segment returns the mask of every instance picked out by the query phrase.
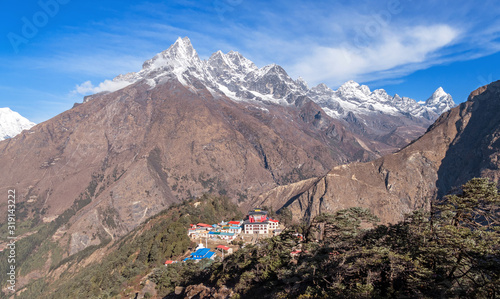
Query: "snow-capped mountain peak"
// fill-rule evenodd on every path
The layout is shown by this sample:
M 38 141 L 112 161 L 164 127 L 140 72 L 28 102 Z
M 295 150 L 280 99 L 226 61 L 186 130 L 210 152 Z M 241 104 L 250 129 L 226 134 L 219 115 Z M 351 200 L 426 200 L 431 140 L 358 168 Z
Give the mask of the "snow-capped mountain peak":
M 226 55 L 219 50 L 211 55 L 208 61 L 209 65 L 220 70 L 227 70 L 232 68 L 234 64 L 233 63 Z
M 307 82 L 302 78 L 302 77 L 298 77 L 295 81 L 296 84 L 304 91 L 310 90 L 309 89 Z
M 431 97 L 426 100 L 425 105 L 427 107 L 437 114 L 439 115 L 444 112 L 452 108 L 456 105 L 453 100 L 450 94 L 446 93 L 441 86 L 431 95 Z
M 439 102 L 445 98 L 449 96 L 449 94 L 444 91 L 442 87 L 440 87 L 436 89 L 429 99 L 427 99 L 426 103 L 429 104 L 433 104 Z
M 455 105 L 451 97 L 442 88 L 438 88 L 430 98 L 423 104 L 419 104 L 415 100 L 397 95 L 391 97 L 383 88 L 371 91 L 369 87 L 351 80 L 344 83 L 335 91 L 324 84 L 320 84 L 310 89 L 304 79 L 300 78 L 293 80 L 282 67 L 276 64 L 272 64 L 259 68 L 251 61 L 239 53 L 232 50 L 226 54 L 221 51 L 214 52 L 208 60 L 201 60 L 188 37 L 177 39 L 175 43 L 165 50 L 144 63 L 141 71 L 119 76 L 112 80 L 122 86 L 143 80 L 152 87 L 160 83 L 174 78 L 192 90 L 196 90 L 195 85 L 199 87 L 200 83 L 212 93 L 223 94 L 236 101 L 254 101 L 284 105 L 294 104 L 296 99 L 306 96 L 321 106 L 329 116 L 336 118 L 345 119 L 349 113 L 372 115 L 380 113 L 398 117 L 415 117 L 430 120 L 435 119 L 441 113 Z
M 167 51 L 176 55 L 180 57 L 193 58 L 199 59 L 196 51 L 193 47 L 189 38 L 187 37 L 181 38 L 179 37 L 176 41 Z
M 166 50 L 156 55 L 151 59 L 146 61 L 143 65 L 142 73 L 153 73 L 157 71 L 162 71 L 166 72 L 171 71 L 178 74 L 190 67 L 197 67 L 201 62 L 195 49 L 193 48 L 189 38 L 186 37 L 182 39 L 178 38 L 176 42 Z
M 359 83 L 356 82 L 352 80 L 350 80 L 346 82 L 339 87 L 338 90 L 340 92 L 348 91 L 349 92 L 360 87 Z
M 158 54 L 154 57 L 143 64 L 143 69 L 160 68 L 165 66 L 169 66 L 179 64 L 184 64 L 187 62 L 198 62 L 199 58 L 196 51 L 193 47 L 188 37 L 182 39 L 179 37 L 173 45 L 172 45 L 166 50 Z
M 9 108 L 0 108 L 0 140 L 5 140 L 3 139 L 11 138 L 15 136 L 24 130 L 29 129 L 35 125 L 35 123 L 31 122 L 27 119 L 23 117 L 17 112 L 13 111 Z
M 333 91 L 333 90 L 329 88 L 326 84 L 322 83 L 321 83 L 316 86 L 312 88 L 311 87 L 311 91 L 313 91 L 317 93 L 328 93 L 326 92 L 332 93 Z
M 206 64 L 214 69 L 220 70 L 233 71 L 237 71 L 239 74 L 244 75 L 248 74 L 250 72 L 258 69 L 252 62 L 241 55 L 240 53 L 232 51 L 226 54 L 225 54 L 220 50 L 211 55 Z
M 335 92 L 322 83 L 308 91 L 307 95 L 325 109 L 326 113 L 333 117 L 340 118 L 347 118 L 349 111 L 357 114 L 370 115 L 376 113 L 380 113 L 395 116 L 407 117 L 409 114 L 411 117 L 422 118 L 430 121 L 435 119 L 443 112 L 455 106 L 451 96 L 445 92 L 442 88 L 438 88 L 426 102 L 418 102 L 413 99 L 396 94 L 393 96 L 388 95 L 384 89 L 377 89 L 371 92 L 369 87 L 351 80 L 342 84 Z
M 246 58 L 241 54 L 235 51 L 231 51 L 226 54 L 226 55 L 233 63 L 234 65 L 243 70 L 245 70 L 249 71 L 258 69 L 253 62 Z

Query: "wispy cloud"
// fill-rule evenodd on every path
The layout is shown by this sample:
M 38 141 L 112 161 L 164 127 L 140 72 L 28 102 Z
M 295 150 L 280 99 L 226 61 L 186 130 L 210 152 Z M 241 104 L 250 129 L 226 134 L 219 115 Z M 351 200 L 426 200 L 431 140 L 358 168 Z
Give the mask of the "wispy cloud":
M 282 2 L 277 3 L 275 9 L 269 9 L 269 4 L 263 6 L 262 12 L 256 13 L 254 17 L 259 25 L 251 29 L 244 24 L 236 24 L 229 28 L 237 35 L 243 36 L 237 41 L 241 49 L 258 62 L 275 62 L 281 64 L 293 78 L 301 76 L 312 85 L 322 82 L 335 87 L 348 80 L 354 79 L 365 83 L 383 80 L 398 80 L 405 75 L 434 66 L 483 57 L 500 51 L 500 21 L 496 19 L 500 9 L 493 1 L 486 1 L 482 5 L 460 0 L 454 1 L 413 1 L 407 0 L 369 1 L 361 0 L 353 4 L 342 2 L 328 2 L 322 1 L 300 5 L 288 5 Z M 287 18 L 279 17 L 282 12 L 286 13 Z
M 368 81 L 378 78 L 383 74 L 384 77 L 398 76 L 421 68 L 428 63 L 429 59 L 433 59 L 438 56 L 436 52 L 444 47 L 449 46 L 460 35 L 459 31 L 446 25 L 435 25 L 433 26 L 419 26 L 398 31 L 383 30 L 379 35 L 377 41 L 366 45 L 362 44 L 357 46 L 344 42 L 343 45 L 334 47 L 314 46 L 311 54 L 304 57 L 292 67 L 292 73 L 296 73 L 314 82 L 327 82 L 334 85 L 340 84 L 349 79 Z M 401 69 L 404 65 L 409 67 Z
M 91 81 L 86 81 L 81 84 L 75 86 L 75 89 L 71 93 L 83 95 L 93 94 L 102 92 L 107 91 L 112 92 L 123 88 L 131 84 L 131 83 L 124 81 L 118 81 L 106 80 L 94 86 Z
M 355 2 L 318 0 L 313 2 L 280 0 L 274 1 L 242 1 L 216 0 L 207 4 L 195 1 L 159 2 L 153 0 L 126 6 L 123 12 L 114 7 L 117 18 L 101 18 L 82 28 L 66 28 L 63 35 L 54 35 L 51 40 L 45 40 L 42 48 L 47 54 L 42 57 L 27 58 L 22 65 L 32 68 L 47 69 L 75 77 L 73 95 L 85 94 L 118 89 L 123 87 L 110 79 L 120 74 L 139 71 L 143 62 L 169 46 L 179 36 L 189 36 L 199 54 L 203 58 L 220 49 L 224 51 L 237 50 L 260 66 L 274 62 L 282 65 L 294 78 L 301 76 L 311 84 L 324 82 L 333 87 L 351 79 L 366 82 L 377 80 L 399 80 L 403 76 L 431 66 L 461 60 L 472 59 L 500 51 L 500 23 L 496 17 L 500 12 L 496 1 L 486 0 L 480 5 L 463 0 L 449 1 L 424 1 L 396 0 L 378 1 L 362 0 Z M 221 18 L 217 10 L 220 3 L 230 6 Z M 457 9 L 448 9 L 452 5 Z

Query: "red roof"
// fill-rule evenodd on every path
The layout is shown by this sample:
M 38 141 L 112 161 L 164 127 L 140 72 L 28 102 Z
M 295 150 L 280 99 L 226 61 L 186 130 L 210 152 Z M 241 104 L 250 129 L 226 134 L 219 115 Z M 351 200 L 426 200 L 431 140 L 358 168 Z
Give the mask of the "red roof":
M 165 265 L 172 264 L 175 262 L 171 260 L 167 260 L 166 262 L 165 260 Z
M 204 227 L 213 227 L 210 225 L 202 223 L 198 223 L 197 226 Z
M 221 249 L 226 250 L 226 251 L 230 249 L 229 247 L 221 245 L 217 246 L 217 248 Z
M 234 224 L 238 225 L 241 223 L 238 221 L 229 221 L 229 224 Z
M 280 221 L 272 219 L 268 219 L 268 221 L 277 223 Z

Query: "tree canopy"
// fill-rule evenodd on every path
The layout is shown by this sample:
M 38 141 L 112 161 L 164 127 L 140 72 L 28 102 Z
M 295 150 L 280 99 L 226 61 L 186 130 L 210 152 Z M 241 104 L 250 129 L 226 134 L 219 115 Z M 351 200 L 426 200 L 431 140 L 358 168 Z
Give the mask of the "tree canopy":
M 215 287 L 225 285 L 232 288 L 243 298 L 374 298 L 498 298 L 500 294 L 500 259 L 499 198 L 497 186 L 486 179 L 474 179 L 462 186 L 462 192 L 448 196 L 434 203 L 430 212 L 417 211 L 407 216 L 404 221 L 393 225 L 376 225 L 377 219 L 367 209 L 351 208 L 331 214 L 323 214 L 316 217 L 309 228 L 306 240 L 302 243 L 290 232 L 243 249 L 205 271 Z

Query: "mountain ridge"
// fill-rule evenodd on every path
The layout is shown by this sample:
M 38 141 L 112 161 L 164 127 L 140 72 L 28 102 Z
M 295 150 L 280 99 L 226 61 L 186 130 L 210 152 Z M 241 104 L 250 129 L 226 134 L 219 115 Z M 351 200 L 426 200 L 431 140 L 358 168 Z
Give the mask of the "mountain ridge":
M 307 83 L 302 79 L 292 80 L 283 68 L 275 64 L 260 68 L 237 52 L 215 52 L 208 61 L 201 61 L 187 37 L 145 62 L 141 72 L 117 76 L 116 80 L 121 87 L 125 81 L 131 84 L 114 92 L 96 94 L 86 98 L 84 102 L 0 145 L 0 165 L 11 171 L 0 176 L 4 188 L 16 186 L 24 199 L 23 214 L 43 222 L 51 222 L 79 202 L 91 203 L 71 219 L 71 229 L 62 232 L 69 245 L 68 252 L 72 254 L 98 243 L 95 233 L 99 231 L 114 237 L 123 235 L 143 220 L 169 205 L 207 192 L 231 196 L 235 200 L 243 202 L 275 187 L 325 174 L 334 166 L 356 161 L 369 161 L 403 146 L 426 130 L 426 121 L 376 114 L 371 118 L 348 111 L 345 119 L 333 119 L 321 106 L 306 95 Z M 368 87 L 349 81 L 358 93 L 380 95 L 382 91 L 371 92 Z M 236 101 L 225 93 L 236 95 L 243 100 Z M 114 225 L 105 224 L 111 213 Z M 348 93 L 350 89 L 345 85 L 340 92 Z M 324 86 L 325 92 L 334 92 Z
M 139 72 L 120 75 L 113 79 L 117 86 L 121 87 L 125 84 L 131 84 L 140 80 L 145 80 L 152 86 L 156 85 L 164 76 L 174 76 L 185 85 L 193 84 L 194 79 L 199 80 L 212 91 L 220 92 L 234 100 L 239 101 L 244 100 L 249 101 L 254 100 L 285 105 L 292 104 L 298 96 L 308 96 L 322 107 L 328 115 L 334 118 L 341 118 L 346 117 L 348 111 L 362 113 L 383 112 L 402 116 L 409 114 L 414 117 L 423 117 L 431 121 L 455 105 L 450 95 L 440 87 L 421 105 L 415 100 L 397 95 L 389 96 L 385 90 L 379 89 L 372 91 L 365 85 L 360 85 L 352 80 L 345 83 L 334 91 L 322 83 L 310 89 L 302 78 L 295 80 L 289 77 L 285 70 L 277 64 L 272 64 L 259 68 L 252 62 L 236 51 L 231 51 L 226 54 L 219 50 L 211 55 L 208 60 L 201 60 L 188 37 L 183 38 L 179 37 L 173 45 L 166 50 L 145 61 L 142 68 Z M 353 101 L 358 104 L 365 105 L 360 107 L 353 106 Z
M 405 214 L 417 209 L 429 210 L 432 200 L 442 196 L 474 177 L 487 177 L 498 183 L 500 177 L 500 119 L 496 112 L 500 109 L 500 81 L 496 81 L 471 93 L 467 101 L 441 115 L 425 134 L 404 148 L 397 152 L 366 163 L 357 162 L 334 167 L 327 175 L 286 186 L 280 186 L 258 197 L 250 204 L 269 206 L 278 211 L 284 208 L 291 209 L 296 220 L 302 219 L 309 220 L 318 214 L 356 206 L 369 208 L 386 223 L 395 223 L 403 219 Z
M 17 189 L 19 222 L 56 227 L 53 239 L 65 257 L 71 256 L 92 246 L 100 246 L 107 238 L 116 239 L 130 231 L 142 222 L 172 204 L 208 193 L 225 195 L 237 202 L 243 202 L 273 187 L 326 173 L 331 167 L 351 161 L 374 159 L 378 155 L 359 144 L 362 138 L 351 133 L 338 121 L 327 116 L 317 104 L 305 98 L 297 99 L 298 106 L 264 105 L 260 103 L 236 102 L 222 95 L 214 95 L 202 85 L 187 87 L 174 78 L 152 87 L 145 81 L 138 82 L 112 93 L 97 94 L 90 100 L 30 129 L 7 141 L 0 142 L 0 164 L 6 171 L 0 174 L 0 189 Z M 0 209 L 6 210 L 6 204 L 0 204 Z M 38 275 L 44 271 L 37 270 Z
M 439 181 L 441 165 L 453 165 L 453 157 L 443 163 L 447 151 L 453 146 L 461 159 L 476 158 L 463 165 L 471 174 L 478 158 L 487 157 L 484 163 L 495 165 L 497 142 L 495 128 L 497 105 L 493 100 L 491 106 L 482 104 L 498 83 L 471 94 L 471 101 L 446 111 L 429 127 L 430 120 L 424 117 L 393 115 L 380 113 L 365 105 L 367 114 L 345 110 L 345 117 L 333 118 L 307 94 L 307 83 L 302 79 L 292 80 L 279 65 L 271 65 L 260 69 L 237 52 L 212 54 L 212 70 L 200 67 L 203 63 L 187 41 L 177 44 L 146 62 L 143 73 L 130 73 L 116 78 L 119 86 L 128 79 L 131 83 L 117 91 L 90 95 L 83 103 L 0 144 L 0 166 L 8 171 L 0 173 L 0 189 L 15 189 L 19 199 L 18 211 L 19 221 L 35 238 L 38 226 L 50 227 L 46 238 L 30 245 L 37 257 L 45 262 L 42 266 L 18 265 L 26 282 L 31 277 L 44 277 L 50 267 L 78 254 L 111 244 L 166 207 L 208 193 L 229 197 L 243 209 L 250 205 L 267 205 L 276 211 L 288 206 L 296 217 L 307 220 L 322 211 L 357 205 L 370 208 L 385 222 L 397 221 L 405 212 L 428 207 L 431 197 L 439 193 L 436 184 L 446 188 L 460 182 L 463 177 L 451 177 L 446 181 Z M 487 138 L 480 134 L 481 126 L 457 140 L 457 132 L 473 123 L 480 124 L 483 109 L 493 121 Z M 353 81 L 340 90 L 345 95 L 351 92 L 388 99 L 381 90 L 372 91 Z M 480 157 L 464 145 L 467 140 L 478 141 L 481 146 Z M 429 103 L 441 103 L 444 91 L 437 90 Z M 58 257 L 40 250 L 43 244 L 58 251 Z M 395 96 L 403 107 L 410 107 L 413 100 Z M 335 93 L 325 85 L 318 85 L 317 92 Z M 171 60 L 172 56 L 192 60 L 192 64 Z M 231 75 L 242 69 L 255 69 L 247 74 Z M 402 147 L 396 154 L 379 157 Z M 427 130 L 428 134 L 407 145 Z M 351 96 L 351 104 L 361 99 Z M 449 168 L 444 174 L 458 170 Z M 227 93 L 240 99 L 234 101 Z M 5 201 L 0 208 L 6 210 Z M 472 113 L 479 115 L 467 118 Z
M 379 156 L 396 151 L 424 133 L 438 115 L 456 105 L 451 96 L 439 87 L 422 105 L 410 98 L 397 95 L 391 96 L 383 89 L 370 91 L 369 87 L 349 80 L 335 91 L 324 84 L 309 88 L 304 79 L 300 78 L 293 80 L 282 67 L 276 64 L 269 64 L 259 69 L 254 63 L 237 52 L 231 51 L 225 54 L 220 51 L 215 52 L 206 60 L 201 60 L 188 37 L 179 38 L 172 46 L 144 62 L 141 71 L 117 76 L 108 86 L 114 85 L 117 90 L 138 82 L 144 82 L 152 89 L 171 80 L 177 80 L 193 92 L 201 88 L 206 88 L 215 97 L 225 96 L 234 101 L 262 105 L 263 109 L 270 105 L 301 106 L 305 98 L 314 102 L 330 117 L 339 121 L 348 130 L 362 137 L 367 148 Z M 96 95 L 85 96 L 84 102 L 92 100 Z

